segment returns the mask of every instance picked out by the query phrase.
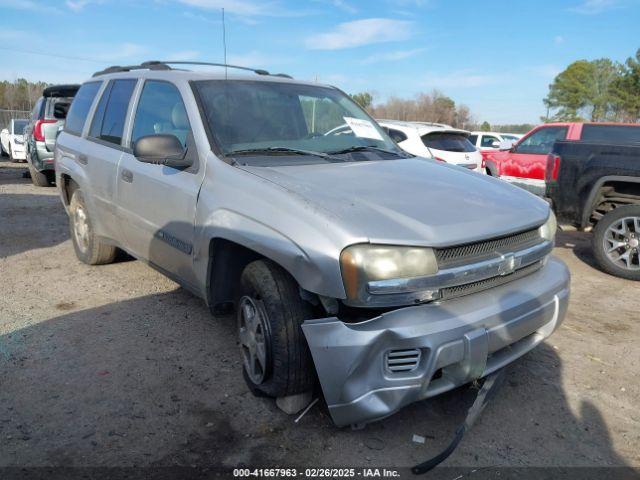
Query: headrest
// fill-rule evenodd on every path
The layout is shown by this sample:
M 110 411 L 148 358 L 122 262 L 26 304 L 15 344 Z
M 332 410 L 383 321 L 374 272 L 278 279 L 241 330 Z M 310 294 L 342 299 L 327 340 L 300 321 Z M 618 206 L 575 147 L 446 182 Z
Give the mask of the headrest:
M 182 130 L 189 130 L 189 124 L 187 114 L 183 104 L 180 101 L 173 106 L 171 117 L 174 128 Z

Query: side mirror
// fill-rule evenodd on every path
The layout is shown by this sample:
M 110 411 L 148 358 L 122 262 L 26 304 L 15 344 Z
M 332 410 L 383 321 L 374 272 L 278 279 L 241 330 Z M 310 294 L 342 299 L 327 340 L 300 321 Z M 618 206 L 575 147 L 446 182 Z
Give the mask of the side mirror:
M 514 144 L 510 141 L 503 141 L 501 142 L 493 142 L 498 144 L 497 147 L 498 148 L 501 150 L 511 150 Z
M 500 142 L 497 140 L 493 140 L 490 146 L 492 148 L 500 148 L 501 142 Z
M 66 119 L 68 110 L 69 110 L 70 104 L 66 103 L 59 102 L 54 105 L 54 118 L 59 120 L 63 120 Z
M 158 165 L 163 165 L 175 168 L 185 168 L 192 165 L 192 160 L 186 158 L 186 150 L 180 141 L 176 136 L 168 134 L 157 134 L 142 137 L 135 142 L 133 150 L 134 155 L 138 161 Z

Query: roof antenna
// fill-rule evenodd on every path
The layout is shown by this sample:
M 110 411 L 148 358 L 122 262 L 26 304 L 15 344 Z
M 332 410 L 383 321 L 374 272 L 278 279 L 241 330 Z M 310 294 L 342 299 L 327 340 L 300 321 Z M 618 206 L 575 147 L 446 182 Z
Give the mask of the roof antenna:
M 227 66 L 227 55 L 226 40 L 226 36 L 225 19 L 224 8 L 221 9 L 222 19 L 222 27 L 223 39 L 222 37 L 223 43 L 224 58 L 225 70 L 225 80 L 227 80 L 228 69 Z

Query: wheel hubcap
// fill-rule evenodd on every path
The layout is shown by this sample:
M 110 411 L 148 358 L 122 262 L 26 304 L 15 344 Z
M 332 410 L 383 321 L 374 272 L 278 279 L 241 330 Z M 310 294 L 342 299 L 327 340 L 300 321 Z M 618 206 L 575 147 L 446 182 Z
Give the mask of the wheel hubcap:
M 239 301 L 238 321 L 239 337 L 245 370 L 252 381 L 256 384 L 261 384 L 265 379 L 267 367 L 267 334 L 265 314 L 263 310 L 255 300 L 248 296 L 243 296 Z
M 89 228 L 86 213 L 82 207 L 78 206 L 75 210 L 73 216 L 73 220 L 74 234 L 77 244 L 81 251 L 86 252 L 88 248 L 89 238 Z
M 640 270 L 640 217 L 626 217 L 616 221 L 607 228 L 604 237 L 604 250 L 609 260 L 616 266 L 629 270 Z

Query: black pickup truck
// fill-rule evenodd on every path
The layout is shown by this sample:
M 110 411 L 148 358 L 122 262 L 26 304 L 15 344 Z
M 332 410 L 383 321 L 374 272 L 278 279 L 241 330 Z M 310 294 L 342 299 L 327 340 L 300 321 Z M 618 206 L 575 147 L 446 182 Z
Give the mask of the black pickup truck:
M 606 272 L 626 279 L 640 280 L 640 144 L 610 144 L 599 142 L 557 141 L 547 159 L 546 180 L 546 195 L 551 202 L 560 223 L 575 225 L 580 230 L 593 230 L 592 248 L 598 265 Z

